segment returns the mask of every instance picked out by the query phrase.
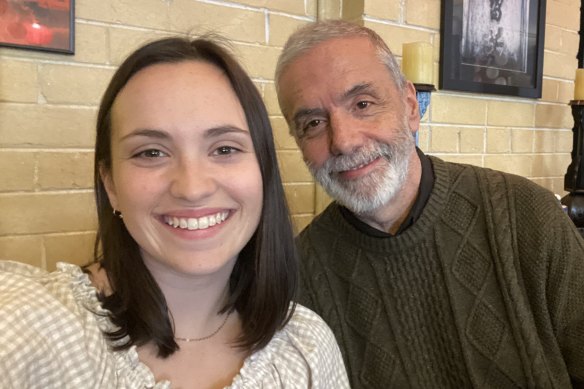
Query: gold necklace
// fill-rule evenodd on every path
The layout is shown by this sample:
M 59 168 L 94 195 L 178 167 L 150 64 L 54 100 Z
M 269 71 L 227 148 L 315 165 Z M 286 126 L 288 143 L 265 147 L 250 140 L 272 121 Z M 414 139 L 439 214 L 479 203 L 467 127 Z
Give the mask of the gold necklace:
M 188 338 L 176 337 L 175 335 L 174 339 L 175 341 L 188 342 L 196 342 L 205 340 L 210 338 L 216 335 L 225 325 L 231 313 L 231 310 L 225 317 L 224 321 L 221 324 L 215 331 L 208 335 L 200 338 Z

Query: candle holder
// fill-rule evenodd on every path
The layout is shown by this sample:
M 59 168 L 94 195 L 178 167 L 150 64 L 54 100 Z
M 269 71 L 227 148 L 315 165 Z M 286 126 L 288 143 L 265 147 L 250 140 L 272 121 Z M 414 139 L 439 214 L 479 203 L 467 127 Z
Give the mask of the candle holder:
M 426 112 L 431 100 L 431 93 L 437 90 L 433 84 L 428 84 L 414 83 L 416 91 L 416 97 L 418 102 L 420 121 Z M 416 146 L 418 146 L 419 134 L 419 128 L 415 135 Z
M 569 104 L 571 108 L 574 121 L 574 125 L 572 129 L 573 135 L 573 145 L 571 153 L 572 160 L 567 169 L 564 179 L 564 189 L 569 193 L 561 199 L 561 203 L 567 207 L 567 214 L 582 234 L 584 234 L 584 137 L 584 100 L 571 100 Z
M 433 84 L 426 84 L 414 83 L 416 91 L 416 96 L 418 101 L 419 109 L 420 119 L 422 119 L 430 103 L 431 93 L 437 90 Z

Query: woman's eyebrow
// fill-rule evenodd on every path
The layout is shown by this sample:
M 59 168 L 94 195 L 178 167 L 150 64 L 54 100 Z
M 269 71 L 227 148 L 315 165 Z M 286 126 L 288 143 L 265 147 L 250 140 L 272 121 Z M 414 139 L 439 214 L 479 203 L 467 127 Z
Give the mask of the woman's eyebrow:
M 123 141 L 129 138 L 138 137 L 146 137 L 160 139 L 169 139 L 170 135 L 166 131 L 155 129 L 139 128 L 123 136 L 120 140 Z
M 235 126 L 229 125 L 223 125 L 221 126 L 213 127 L 206 130 L 204 134 L 204 138 L 211 138 L 223 135 L 229 133 L 235 133 L 245 135 L 250 135 L 249 131 L 240 128 Z
M 170 139 L 171 135 L 167 132 L 163 130 L 155 129 L 143 128 L 139 128 L 125 135 L 121 139 L 121 141 L 136 137 L 145 137 L 159 139 Z M 221 126 L 214 127 L 207 129 L 204 133 L 204 138 L 210 138 L 217 137 L 227 133 L 236 133 L 246 135 L 250 135 L 249 131 L 239 128 L 235 126 L 227 125 L 223 125 Z

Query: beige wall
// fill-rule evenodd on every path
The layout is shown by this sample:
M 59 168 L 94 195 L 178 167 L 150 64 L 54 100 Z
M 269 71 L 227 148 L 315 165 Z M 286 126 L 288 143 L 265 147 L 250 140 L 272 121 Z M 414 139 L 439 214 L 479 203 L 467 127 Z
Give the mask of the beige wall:
M 121 0 L 76 0 L 76 55 L 70 56 L 4 48 L 0 48 L 0 258 L 14 259 L 52 269 L 58 259 L 82 264 L 91 259 L 95 222 L 92 188 L 93 128 L 99 98 L 114 70 L 127 53 L 146 40 L 176 33 L 200 33 L 212 29 L 233 40 L 236 51 L 264 96 L 271 116 L 288 198 L 296 225 L 301 229 L 327 200 L 317 191 L 279 112 L 272 81 L 275 62 L 286 37 L 298 26 L 321 15 L 338 15 L 357 20 L 379 32 L 399 58 L 403 42 L 421 40 L 430 42 L 435 48 L 435 78 L 437 83 L 439 49 L 440 0 L 254 0 L 224 1 L 171 0 L 143 0 L 138 3 Z M 420 146 L 426 152 L 452 160 L 496 168 L 525 176 L 558 193 L 563 191 L 563 175 L 570 159 L 572 118 L 567 103 L 572 98 L 578 40 L 579 0 L 547 0 L 547 16 L 543 99 L 537 100 L 439 91 L 435 93 L 421 129 Z

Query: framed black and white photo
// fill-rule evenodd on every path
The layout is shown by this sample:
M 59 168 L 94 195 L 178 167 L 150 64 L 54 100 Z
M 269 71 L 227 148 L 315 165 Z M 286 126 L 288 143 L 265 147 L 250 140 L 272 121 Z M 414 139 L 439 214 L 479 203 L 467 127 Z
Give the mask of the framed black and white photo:
M 440 89 L 516 96 L 534 98 L 541 97 L 543 62 L 545 19 L 545 0 L 442 0 L 440 73 Z
M 68 54 L 74 54 L 74 0 L 0 0 L 0 46 L 5 46 L 35 50 L 57 52 Z

